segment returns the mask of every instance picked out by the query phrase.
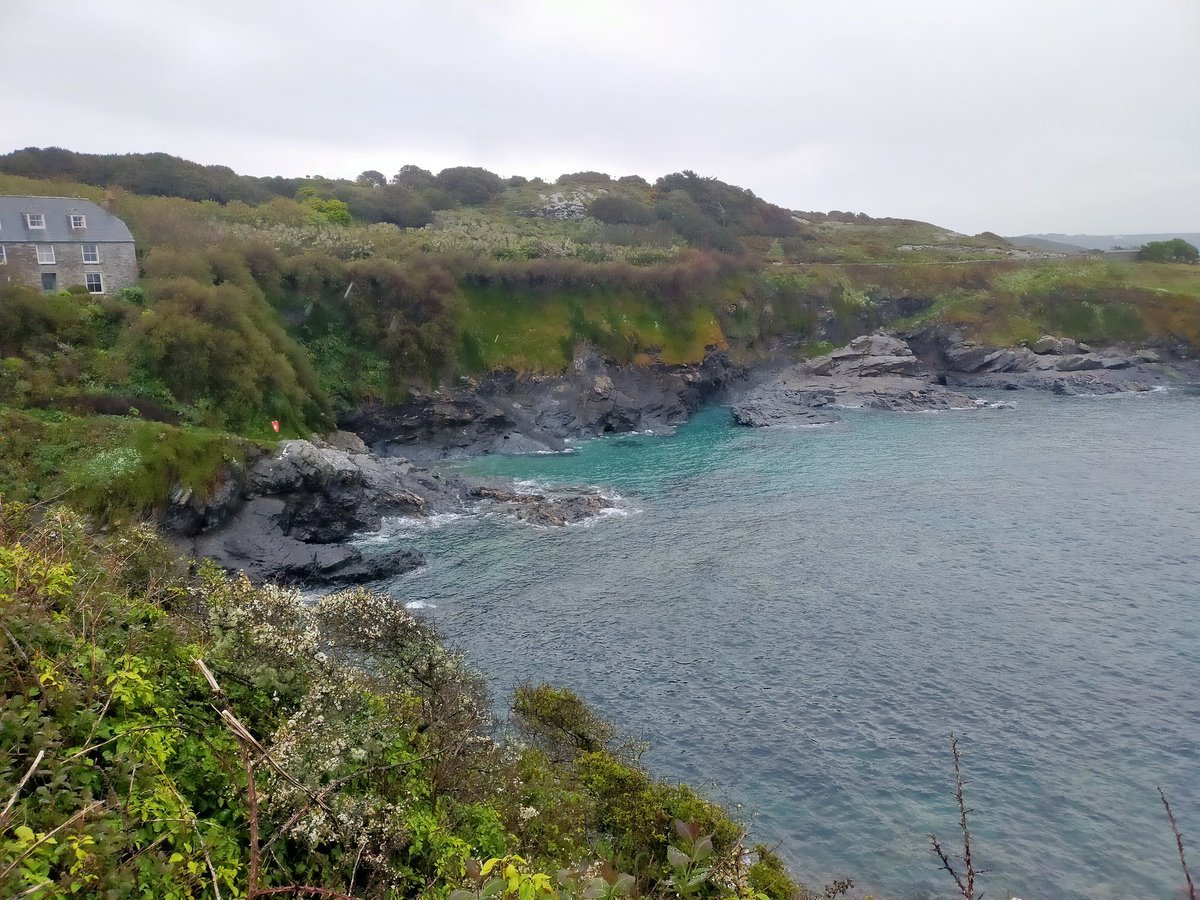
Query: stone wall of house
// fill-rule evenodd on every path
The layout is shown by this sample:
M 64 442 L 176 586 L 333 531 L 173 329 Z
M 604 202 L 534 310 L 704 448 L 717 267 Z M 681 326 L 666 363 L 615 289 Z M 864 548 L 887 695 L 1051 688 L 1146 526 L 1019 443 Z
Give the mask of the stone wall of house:
M 21 284 L 38 289 L 42 288 L 42 273 L 55 273 L 57 277 L 56 289 L 64 289 L 77 285 L 85 285 L 85 274 L 98 272 L 102 277 L 103 292 L 109 294 L 137 283 L 138 267 L 133 243 L 98 243 L 99 263 L 84 263 L 83 258 L 82 243 L 54 243 L 55 264 L 38 264 L 35 243 L 4 244 L 6 263 L 0 265 L 0 284 Z

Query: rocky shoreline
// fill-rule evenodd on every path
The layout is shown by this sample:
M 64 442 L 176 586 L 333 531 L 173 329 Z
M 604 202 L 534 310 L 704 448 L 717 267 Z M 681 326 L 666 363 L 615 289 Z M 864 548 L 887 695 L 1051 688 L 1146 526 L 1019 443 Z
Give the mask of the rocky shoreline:
M 1164 361 L 1154 349 L 1097 351 L 1082 343 L 1046 335 L 1032 345 L 1009 348 L 989 347 L 965 340 L 960 330 L 941 326 L 900 336 L 880 332 L 855 338 L 847 345 L 824 356 L 799 363 L 743 391 L 730 407 L 735 423 L 750 427 L 824 425 L 838 422 L 837 408 L 861 408 L 899 412 L 966 410 L 1007 405 L 1001 400 L 982 398 L 968 392 L 974 390 L 1002 391 L 1039 390 L 1065 395 L 1095 395 L 1147 391 L 1167 385 L 1200 382 L 1200 366 L 1189 360 Z
M 746 369 L 731 362 L 726 354 L 712 351 L 699 366 L 618 366 L 604 360 L 589 348 L 580 351 L 570 372 L 562 375 L 527 378 L 504 372 L 445 391 L 434 392 L 402 405 L 373 405 L 341 415 L 338 427 L 357 434 L 380 456 L 401 456 L 419 463 L 489 453 L 562 452 L 569 440 L 636 431 L 662 434 L 687 421 L 691 414 L 746 377 Z
M 573 369 L 564 375 L 530 378 L 501 374 L 394 406 L 372 406 L 343 415 L 342 430 L 320 439 L 283 441 L 275 454 L 252 461 L 244 470 L 228 468 L 216 490 L 204 499 L 183 491 L 171 497 L 162 526 L 193 556 L 210 558 L 253 579 L 320 586 L 374 581 L 416 569 L 425 562 L 418 550 L 397 546 L 368 554 L 352 539 L 380 529 L 387 517 L 425 517 L 493 508 L 531 525 L 556 528 L 604 514 L 614 502 L 591 489 L 523 493 L 504 481 L 473 478 L 428 465 L 437 461 L 487 453 L 562 452 L 571 440 L 627 432 L 668 433 L 709 402 L 730 402 L 734 423 L 751 427 L 826 425 L 839 421 L 838 409 L 859 408 L 896 412 L 975 409 L 1005 404 L 973 395 L 972 390 L 1043 390 L 1065 395 L 1147 391 L 1164 384 L 1200 382 L 1200 366 L 1190 360 L 1163 360 L 1155 350 L 1099 351 L 1073 341 L 1046 336 L 1029 347 L 997 348 L 971 343 L 956 329 L 941 326 L 900 335 L 879 332 L 858 337 L 824 357 L 752 374 L 715 351 L 699 366 L 615 366 L 591 352 L 580 353 Z
M 483 508 L 497 509 L 533 526 L 560 527 L 594 517 L 613 507 L 613 501 L 594 491 L 523 493 L 503 483 L 424 468 L 402 458 L 377 456 L 355 435 L 339 432 L 323 440 L 284 440 L 275 454 L 258 459 L 244 472 L 229 470 L 218 489 L 206 500 L 184 492 L 171 498 L 162 525 L 191 556 L 210 558 L 230 571 L 243 571 L 251 580 L 322 586 L 369 582 L 415 570 L 425 562 L 419 551 L 398 546 L 368 554 L 352 540 L 358 535 L 378 531 L 388 517 L 424 518 L 439 514 L 468 512 Z

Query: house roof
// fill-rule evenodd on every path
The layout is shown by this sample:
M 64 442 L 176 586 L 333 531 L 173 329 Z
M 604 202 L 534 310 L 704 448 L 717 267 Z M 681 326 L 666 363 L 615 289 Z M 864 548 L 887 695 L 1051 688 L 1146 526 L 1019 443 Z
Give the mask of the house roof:
M 133 242 L 134 238 L 123 221 L 94 202 L 79 198 L 24 196 L 0 196 L 0 243 L 60 243 L 67 242 L 92 243 Z M 28 229 L 24 213 L 41 213 L 44 217 L 46 229 Z M 72 230 L 69 217 L 72 213 L 85 215 L 86 228 Z

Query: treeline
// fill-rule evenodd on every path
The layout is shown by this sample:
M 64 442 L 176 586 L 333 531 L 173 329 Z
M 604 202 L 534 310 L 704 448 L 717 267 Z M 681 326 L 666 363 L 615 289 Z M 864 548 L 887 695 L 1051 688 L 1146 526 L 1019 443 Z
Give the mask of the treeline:
M 385 222 L 405 227 L 418 227 L 431 222 L 434 210 L 483 203 L 504 189 L 505 183 L 495 174 L 478 167 L 450 167 L 436 174 L 412 165 L 403 166 L 390 180 L 380 172 L 366 171 L 353 181 L 320 177 L 241 176 L 225 165 L 203 165 L 163 153 L 123 154 L 84 154 L 60 148 L 36 148 L 30 147 L 0 156 L 0 172 L 31 178 L 69 181 L 106 188 L 119 188 L 141 195 L 171 197 L 224 204 L 236 201 L 255 206 L 280 198 L 301 199 L 307 194 L 343 202 L 356 220 L 363 222 Z
M 587 212 L 598 220 L 612 226 L 648 226 L 656 222 L 666 223 L 677 234 L 693 246 L 734 254 L 745 250 L 741 238 L 749 236 L 788 237 L 796 232 L 797 225 L 789 211 L 761 200 L 750 191 L 687 170 L 659 178 L 644 197 L 632 192 L 613 192 L 600 195 L 589 203 Z M 579 173 L 571 178 L 583 178 L 583 183 L 606 183 L 596 176 L 609 178 L 601 173 Z
M 362 223 L 381 222 L 414 228 L 430 223 L 436 210 L 484 204 L 509 188 L 531 183 L 519 175 L 505 180 L 484 168 L 463 166 L 446 168 L 436 174 L 413 164 L 403 166 L 390 178 L 379 170 L 366 170 L 354 180 L 307 177 L 260 177 L 239 175 L 227 166 L 203 165 L 163 153 L 129 154 L 86 154 L 63 149 L 30 147 L 0 156 L 0 172 L 30 178 L 71 181 L 92 186 L 122 189 L 136 194 L 258 206 L 277 200 L 332 200 L 345 204 L 349 216 Z M 651 186 L 639 176 L 612 177 L 600 172 L 567 173 L 557 179 L 558 186 L 586 186 L 606 191 L 591 204 L 589 213 L 609 225 L 645 225 L 661 221 L 693 246 L 731 253 L 742 252 L 742 236 L 788 237 L 797 231 L 790 212 L 760 199 L 750 191 L 686 170 L 661 177 Z

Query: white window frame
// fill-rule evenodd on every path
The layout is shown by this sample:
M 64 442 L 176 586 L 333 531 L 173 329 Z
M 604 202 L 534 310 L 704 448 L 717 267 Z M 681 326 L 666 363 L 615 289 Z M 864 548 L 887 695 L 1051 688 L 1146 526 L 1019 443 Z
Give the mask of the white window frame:
M 85 273 L 85 286 L 90 294 L 104 294 L 103 277 L 101 273 L 90 273 Z M 93 290 L 91 283 L 92 279 L 95 279 L 98 285 L 99 290 Z
M 27 228 L 33 230 L 45 230 L 46 226 L 44 213 L 24 213 L 25 220 Z
M 98 244 L 82 244 L 81 249 L 82 261 L 86 264 L 100 264 L 100 250 Z M 88 248 L 92 249 L 92 255 L 89 259 Z
M 86 216 L 83 214 L 69 214 L 70 226 L 73 230 L 86 229 Z
M 56 264 L 56 260 L 54 248 L 53 244 L 35 244 L 37 256 L 38 265 L 52 265 Z
M 0 265 L 7 264 L 6 249 L 4 245 L 0 245 Z

